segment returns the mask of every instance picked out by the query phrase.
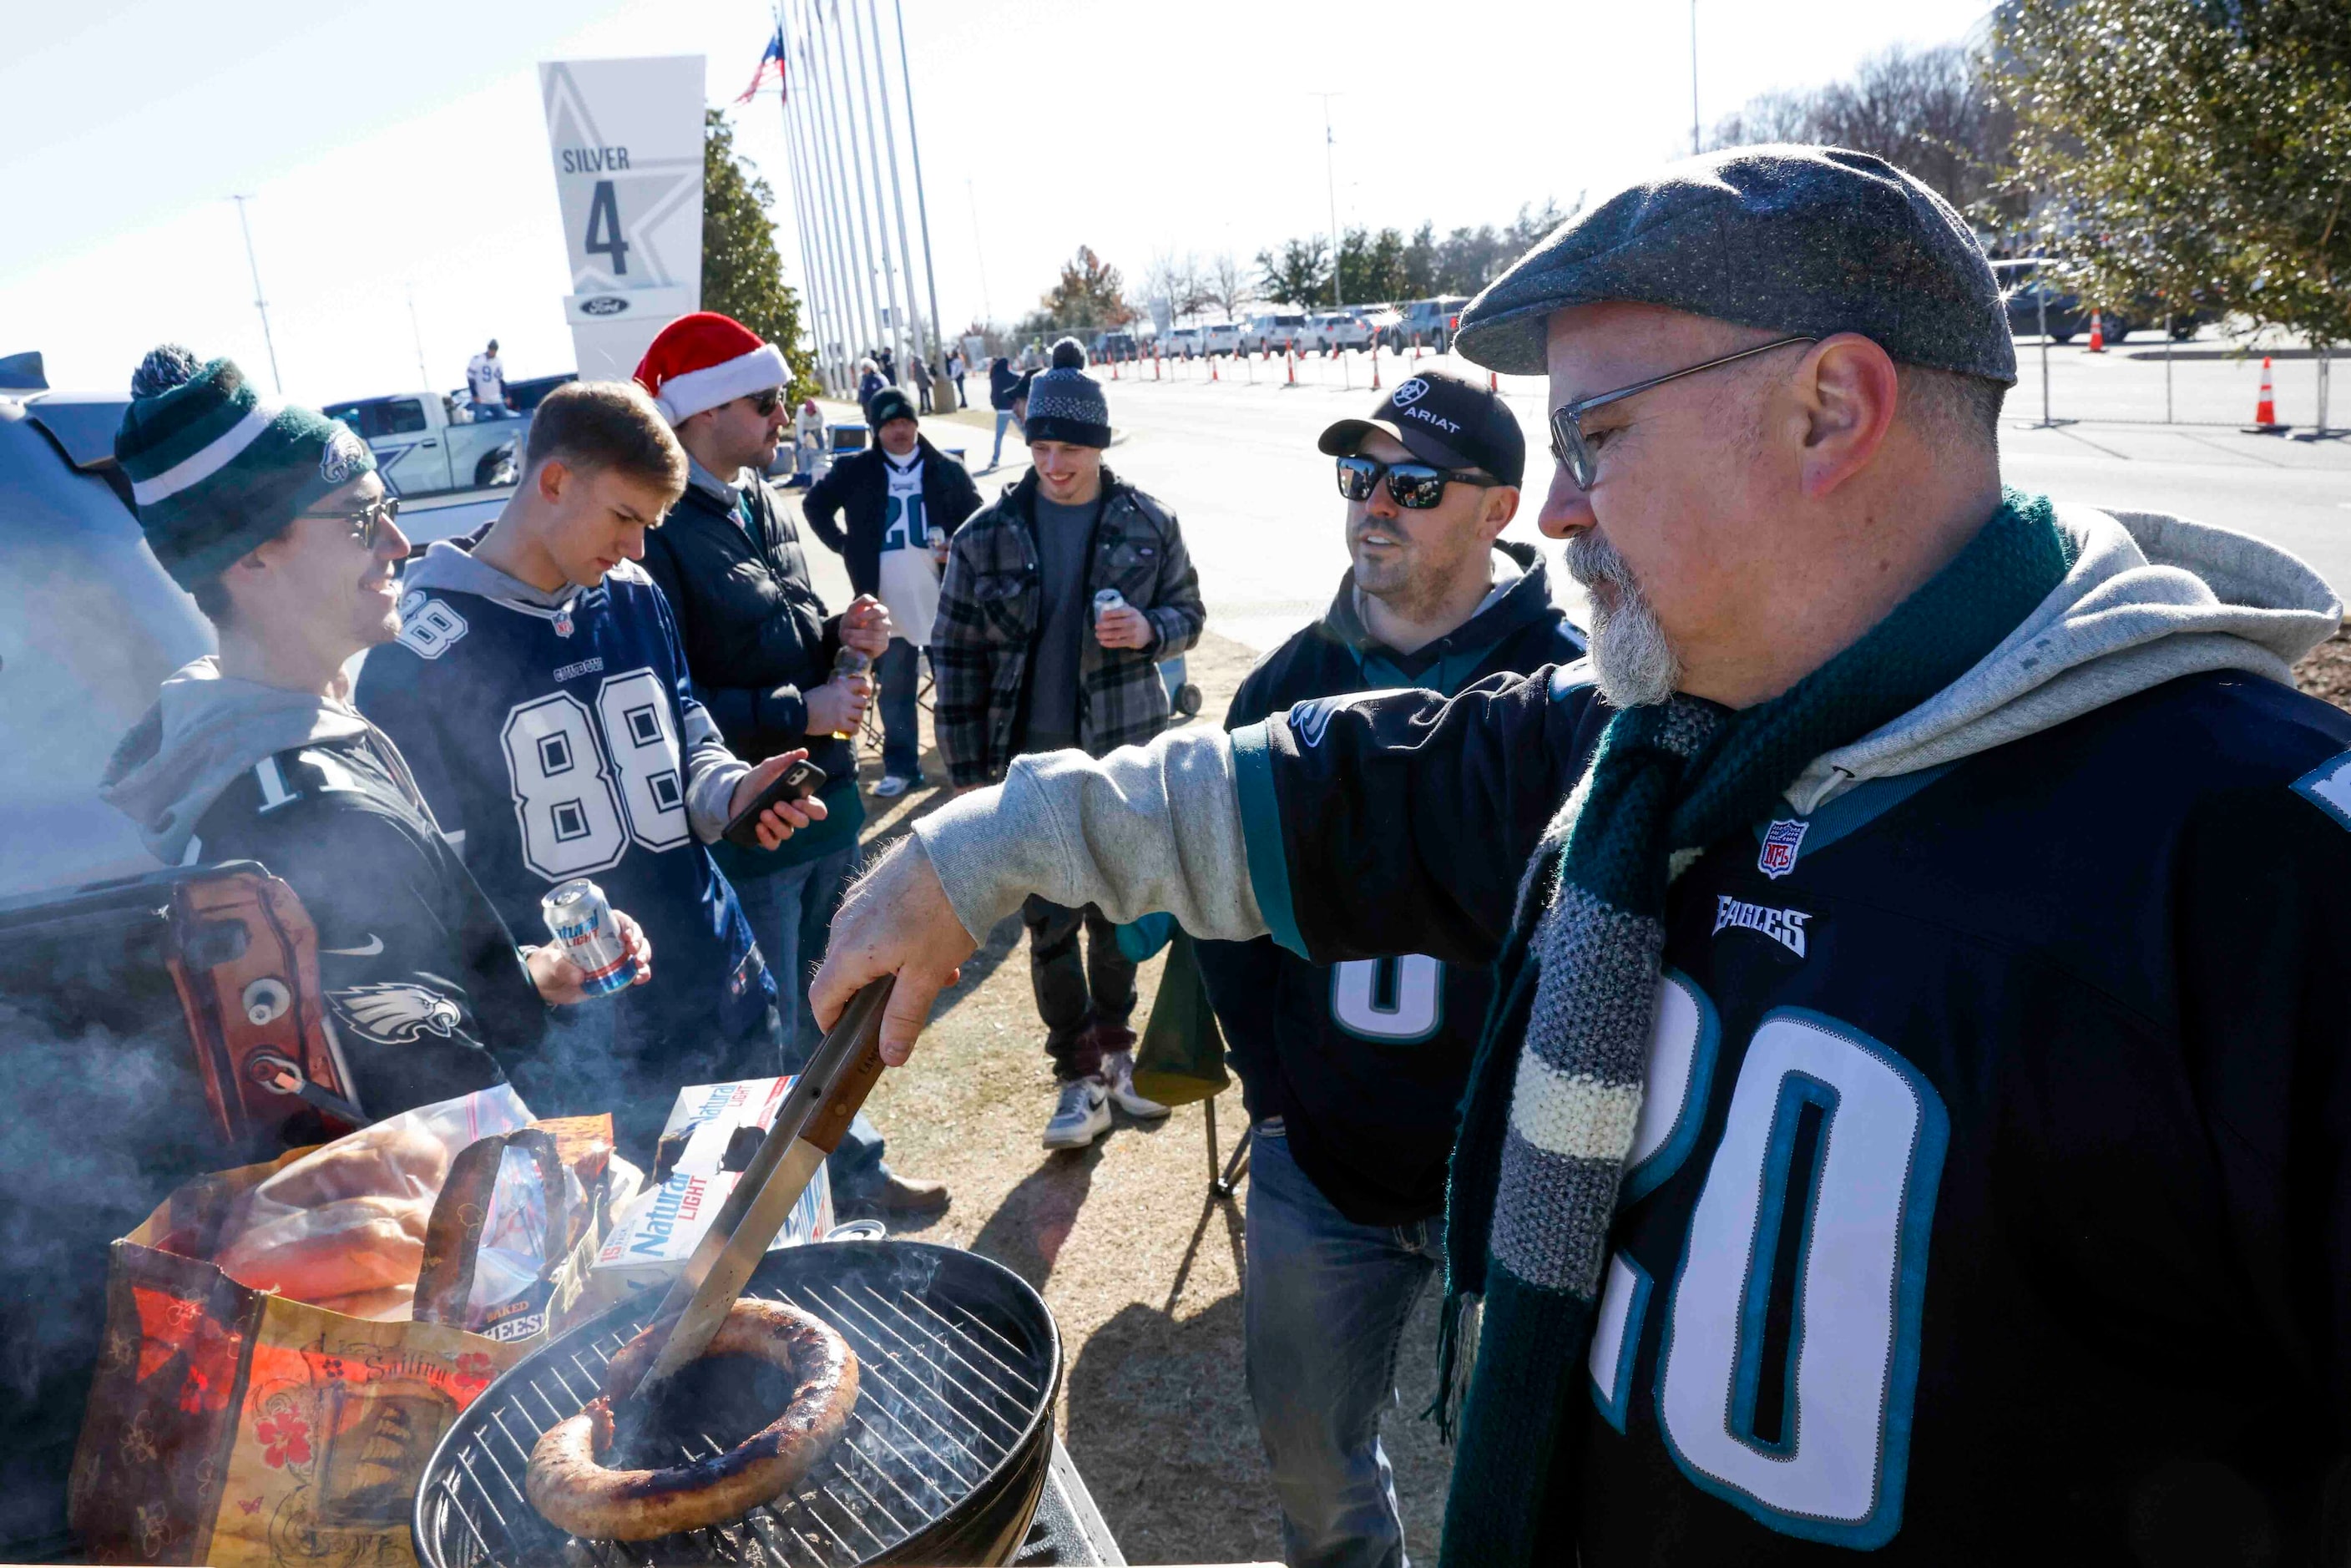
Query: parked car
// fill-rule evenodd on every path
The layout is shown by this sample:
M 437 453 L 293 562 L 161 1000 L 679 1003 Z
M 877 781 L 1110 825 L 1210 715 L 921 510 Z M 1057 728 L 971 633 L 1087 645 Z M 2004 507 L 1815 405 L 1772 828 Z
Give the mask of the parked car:
M 453 418 L 454 400 L 428 391 L 326 403 L 323 413 L 347 425 L 373 449 L 383 481 L 403 497 L 515 483 L 528 414 L 490 421 L 460 423 Z
M 1365 308 L 1349 307 L 1315 314 L 1310 318 L 1301 338 L 1301 351 L 1311 348 L 1328 355 L 1348 349 L 1365 350 L 1373 345 L 1373 335 L 1365 319 Z
M 1253 315 L 1242 325 L 1238 339 L 1239 351 L 1257 353 L 1280 352 L 1296 349 L 1300 332 L 1306 326 L 1307 317 L 1303 312 L 1269 312 Z
M 1203 350 L 1211 357 L 1217 355 L 1232 356 L 1239 351 L 1240 329 L 1238 323 L 1224 322 L 1209 325 L 1200 329 Z
M 1392 336 L 1402 324 L 1402 313 L 1393 306 L 1378 306 L 1365 308 L 1361 314 L 1374 346 L 1391 346 Z
M 2077 296 L 2035 276 L 2033 267 L 2001 268 L 2011 333 L 2017 338 L 2039 337 L 2045 319 L 2048 339 L 2062 345 L 2088 331 L 2091 317 Z M 2165 320 L 2163 302 L 2151 295 L 2135 298 L 2124 310 L 2107 309 L 2097 313 L 2106 343 L 2122 343 L 2135 331 Z M 2171 313 L 2165 326 L 2174 341 L 2192 340 L 2200 327 L 2218 319 L 2215 312 L 2200 309 Z
M 1160 352 L 1165 357 L 1189 360 L 1199 356 L 1202 351 L 1200 329 L 1195 328 L 1180 328 L 1171 330 L 1163 340 Z
M 1132 362 L 1137 356 L 1137 341 L 1134 334 L 1122 330 L 1097 332 L 1089 347 L 1095 362 Z
M 1401 319 L 1386 340 L 1387 346 L 1400 352 L 1405 347 L 1426 347 L 1440 353 L 1448 351 L 1460 312 L 1468 302 L 1467 297 L 1441 297 L 1409 302 L 1401 308 Z

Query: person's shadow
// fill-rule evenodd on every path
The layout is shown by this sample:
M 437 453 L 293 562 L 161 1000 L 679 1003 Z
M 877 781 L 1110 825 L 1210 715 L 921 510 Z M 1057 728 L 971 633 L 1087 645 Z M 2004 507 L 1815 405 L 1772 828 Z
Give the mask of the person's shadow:
M 1007 1266 L 1041 1293 L 1088 1195 L 1095 1171 L 1103 1155 L 1099 1140 L 1086 1148 L 1050 1155 L 1012 1188 L 971 1242 L 968 1249 Z

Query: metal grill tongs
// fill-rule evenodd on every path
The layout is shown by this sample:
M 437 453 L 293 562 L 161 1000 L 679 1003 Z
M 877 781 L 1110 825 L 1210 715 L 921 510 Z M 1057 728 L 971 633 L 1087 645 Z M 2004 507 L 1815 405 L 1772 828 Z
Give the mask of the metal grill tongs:
M 668 1337 L 628 1406 L 632 1422 L 642 1422 L 659 1406 L 662 1392 L 677 1372 L 703 1355 L 813 1176 L 840 1142 L 883 1070 L 879 1046 L 882 1019 L 894 980 L 885 976 L 858 991 L 806 1063 L 779 1107 L 773 1124 L 654 1315 L 654 1324 L 670 1322 Z

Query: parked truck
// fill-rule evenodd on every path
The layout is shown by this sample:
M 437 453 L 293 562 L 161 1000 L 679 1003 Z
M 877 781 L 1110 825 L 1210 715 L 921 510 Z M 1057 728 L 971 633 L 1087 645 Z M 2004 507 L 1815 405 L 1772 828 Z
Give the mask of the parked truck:
M 516 482 L 528 413 L 486 421 L 458 421 L 453 398 L 431 392 L 416 392 L 327 403 L 322 412 L 346 424 L 374 450 L 382 478 L 402 498 L 509 485 Z

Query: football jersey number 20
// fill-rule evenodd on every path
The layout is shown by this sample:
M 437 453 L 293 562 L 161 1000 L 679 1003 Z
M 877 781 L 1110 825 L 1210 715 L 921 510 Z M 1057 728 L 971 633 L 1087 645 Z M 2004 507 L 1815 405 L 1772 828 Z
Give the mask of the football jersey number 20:
M 598 689 L 594 710 L 568 693 L 557 693 L 512 708 L 501 734 L 527 865 L 552 882 L 615 865 L 632 841 L 656 853 L 690 841 L 679 747 L 663 684 L 650 669 L 606 678 Z
M 1865 1550 L 1884 1544 L 1899 1530 L 1930 1224 L 1948 1134 L 1947 1113 L 1933 1088 L 1900 1056 L 1846 1023 L 1802 1009 L 1770 1012 L 1750 1039 L 1663 1308 L 1656 1383 L 1657 1424 L 1673 1460 L 1692 1482 L 1779 1532 Z M 1660 990 L 1646 1098 L 1623 1192 L 1627 1202 L 1652 1191 L 1692 1154 L 1707 1108 L 1718 1040 L 1713 1007 L 1687 977 L 1669 973 Z M 1603 1416 L 1623 1429 L 1652 1280 L 1621 1253 L 1607 1264 L 1590 1364 Z

